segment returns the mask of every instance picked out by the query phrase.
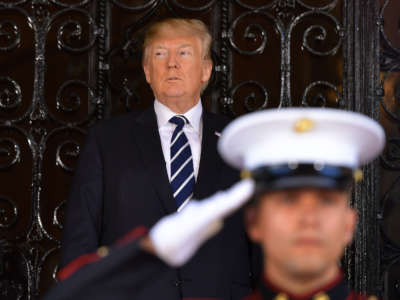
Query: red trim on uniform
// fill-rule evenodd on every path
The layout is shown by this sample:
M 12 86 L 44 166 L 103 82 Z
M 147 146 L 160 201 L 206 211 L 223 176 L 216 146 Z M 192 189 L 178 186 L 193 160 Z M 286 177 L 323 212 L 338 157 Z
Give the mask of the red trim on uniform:
M 72 261 L 63 268 L 57 273 L 57 278 L 62 281 L 69 277 L 85 265 L 93 263 L 101 259 L 96 250 L 96 252 L 91 253 L 80 256 Z M 115 246 L 120 247 L 124 246 L 128 243 L 133 241 L 144 235 L 148 232 L 147 228 L 143 226 L 138 226 L 116 241 Z
M 329 290 L 336 286 L 342 279 L 343 277 L 343 273 L 339 272 L 335 279 L 334 279 L 327 284 L 316 289 L 306 294 L 299 295 L 295 295 L 279 287 L 276 284 L 272 283 L 265 275 L 263 278 L 264 283 L 274 291 L 274 292 L 279 293 L 283 293 L 289 296 L 290 299 L 297 300 L 304 300 L 309 299 L 314 295 L 320 292 L 324 292 Z
M 144 226 L 140 226 L 136 227 L 132 230 L 116 241 L 115 245 L 118 247 L 121 247 L 131 242 L 136 240 L 141 237 L 147 234 L 148 233 L 148 229 Z
M 86 254 L 85 254 L 79 257 L 72 261 L 58 272 L 57 275 L 58 279 L 62 281 L 68 278 L 69 277 L 79 269 L 84 266 L 91 263 L 98 261 L 100 258 L 96 251 L 92 253 Z

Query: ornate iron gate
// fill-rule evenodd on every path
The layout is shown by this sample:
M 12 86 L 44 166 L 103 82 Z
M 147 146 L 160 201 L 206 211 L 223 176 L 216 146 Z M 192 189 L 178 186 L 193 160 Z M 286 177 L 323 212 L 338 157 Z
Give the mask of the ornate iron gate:
M 380 241 L 379 221 L 385 225 L 387 206 L 378 200 L 381 177 L 392 184 L 390 188 L 382 182 L 381 199 L 396 199 L 396 181 L 386 178 L 398 173 L 398 102 L 388 99 L 390 73 L 399 72 L 399 48 L 389 43 L 382 44 L 381 68 L 386 72 L 379 78 L 379 33 L 385 34 L 385 12 L 395 0 L 378 2 L 374 0 L 108 0 L 0 0 L 0 294 L 3 299 L 34 299 L 55 283 L 64 205 L 70 180 L 87 127 L 98 121 L 129 110 L 141 110 L 152 104 L 152 97 L 141 70 L 141 41 L 144 31 L 151 22 L 167 16 L 197 17 L 209 24 L 214 37 L 213 56 L 215 64 L 211 83 L 202 99 L 208 109 L 234 117 L 257 109 L 291 106 L 326 106 L 359 111 L 378 119 L 382 108 L 381 119 L 390 134 L 388 151 L 382 159 L 382 169 L 377 163 L 365 169 L 365 181 L 355 189 L 354 204 L 359 211 L 360 221 L 354 245 L 347 250 L 344 261 L 351 284 L 359 290 L 386 294 L 389 299 L 394 299 L 398 250 L 396 244 Z M 400 235 L 393 230 L 386 241 L 395 241 Z M 399 101 L 398 87 L 393 97 Z M 391 41 L 384 35 L 384 41 Z

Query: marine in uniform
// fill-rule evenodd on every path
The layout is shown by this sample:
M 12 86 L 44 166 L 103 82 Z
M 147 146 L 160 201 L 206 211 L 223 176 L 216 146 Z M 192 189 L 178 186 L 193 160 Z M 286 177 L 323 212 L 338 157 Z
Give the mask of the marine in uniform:
M 360 295 L 350 290 L 339 265 L 339 261 L 345 248 L 352 240 L 357 220 L 357 214 L 350 205 L 351 189 L 354 179 L 359 180 L 361 176 L 359 168 L 377 157 L 384 147 L 385 141 L 384 131 L 377 122 L 361 114 L 339 110 L 323 108 L 290 108 L 277 110 L 267 110 L 246 115 L 233 121 L 223 132 L 218 146 L 222 157 L 231 165 L 243 171 L 244 177 L 252 177 L 256 183 L 256 190 L 254 198 L 246 209 L 246 225 L 248 234 L 252 241 L 261 245 L 264 259 L 263 278 L 258 287 L 246 300 L 324 300 L 377 299 L 373 296 Z

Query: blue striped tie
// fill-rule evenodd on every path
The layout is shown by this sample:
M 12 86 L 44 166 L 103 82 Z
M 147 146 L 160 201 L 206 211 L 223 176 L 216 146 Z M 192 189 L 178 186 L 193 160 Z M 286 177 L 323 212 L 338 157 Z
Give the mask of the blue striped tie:
M 190 200 L 193 195 L 195 180 L 192 155 L 190 145 L 186 136 L 183 131 L 184 124 L 189 123 L 185 117 L 181 115 L 178 115 L 171 118 L 169 122 L 177 125 L 172 135 L 171 142 L 170 156 L 171 158 L 170 164 L 171 168 L 171 180 L 170 180 L 173 196 L 177 204 L 178 212 Z

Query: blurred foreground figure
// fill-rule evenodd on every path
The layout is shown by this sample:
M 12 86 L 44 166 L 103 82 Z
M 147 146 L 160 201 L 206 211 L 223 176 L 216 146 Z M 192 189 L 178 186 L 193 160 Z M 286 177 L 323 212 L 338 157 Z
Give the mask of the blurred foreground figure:
M 214 235 L 222 228 L 223 220 L 237 210 L 253 194 L 254 184 L 252 180 L 243 180 L 226 191 L 217 193 L 207 199 L 200 201 L 192 200 L 182 211 L 163 218 L 148 232 L 142 227 L 135 228 L 112 247 L 100 247 L 96 252 L 82 256 L 65 267 L 58 275 L 62 281 L 46 295 L 44 299 L 51 300 L 74 299 L 74 300 L 85 299 L 101 300 L 118 299 L 152 300 L 154 284 L 160 281 L 168 280 L 169 271 L 174 267 L 179 267 L 186 263 L 203 243 Z M 189 298 L 193 300 L 209 300 L 213 298 Z
M 362 174 L 358 168 L 376 158 L 383 149 L 385 141 L 384 133 L 380 125 L 368 117 L 355 113 L 330 109 L 300 108 L 264 111 L 246 115 L 234 121 L 225 129 L 219 142 L 219 149 L 223 158 L 236 168 L 248 170 L 242 173 L 247 177 L 252 177 L 256 183 L 256 194 L 246 213 L 247 230 L 251 239 L 262 246 L 264 259 L 263 279 L 256 291 L 245 300 L 273 299 L 277 300 L 302 299 L 325 300 L 376 299 L 376 297 L 361 295 L 349 290 L 339 265 L 339 261 L 346 246 L 352 241 L 357 217 L 355 210 L 349 206 L 351 187 L 354 179 L 359 180 Z

